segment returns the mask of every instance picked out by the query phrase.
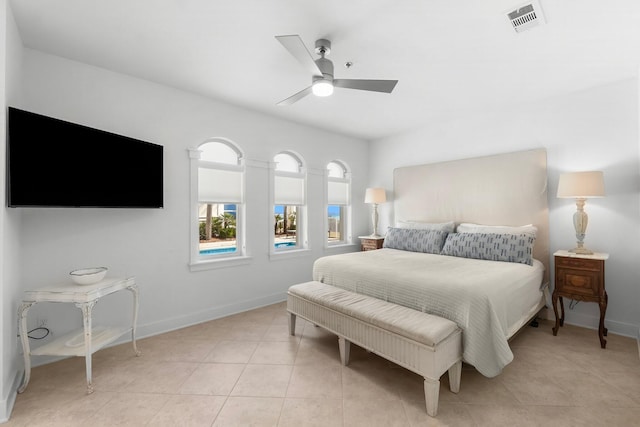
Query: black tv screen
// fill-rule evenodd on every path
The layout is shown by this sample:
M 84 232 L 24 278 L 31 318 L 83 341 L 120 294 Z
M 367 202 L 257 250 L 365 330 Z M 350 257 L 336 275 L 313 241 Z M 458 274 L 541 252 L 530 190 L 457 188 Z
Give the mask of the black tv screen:
M 118 208 L 163 208 L 163 146 L 10 107 L 8 117 L 7 159 L 8 207 L 95 207 Z

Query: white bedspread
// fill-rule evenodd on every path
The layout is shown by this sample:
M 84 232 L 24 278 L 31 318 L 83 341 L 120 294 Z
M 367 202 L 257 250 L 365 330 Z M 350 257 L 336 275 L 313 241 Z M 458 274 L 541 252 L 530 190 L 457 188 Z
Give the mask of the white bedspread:
M 319 258 L 314 264 L 312 279 L 355 292 L 364 294 L 452 320 L 463 330 L 463 360 L 472 365 L 485 377 L 495 377 L 514 359 L 507 341 L 512 324 L 541 299 L 543 293 L 540 289 L 544 268 L 540 262 L 535 260 L 533 266 L 513 263 L 479 260 L 411 252 L 392 249 L 382 249 L 374 251 L 357 252 Z

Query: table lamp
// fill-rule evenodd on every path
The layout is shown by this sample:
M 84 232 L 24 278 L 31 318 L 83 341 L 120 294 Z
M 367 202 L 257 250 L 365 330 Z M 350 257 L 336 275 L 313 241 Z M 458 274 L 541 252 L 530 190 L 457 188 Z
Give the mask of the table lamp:
M 378 215 L 377 208 L 378 204 L 386 202 L 386 194 L 384 188 L 367 188 L 365 195 L 365 203 L 369 204 L 373 204 L 373 212 L 372 216 L 373 226 L 373 234 L 368 237 L 377 238 L 383 237 L 378 234 Z
M 584 172 L 573 172 L 561 174 L 560 176 L 557 195 L 558 198 L 575 198 L 577 210 L 573 216 L 573 220 L 577 241 L 577 246 L 568 252 L 579 254 L 593 254 L 593 251 L 585 248 L 583 243 L 588 222 L 588 215 L 584 210 L 584 206 L 587 198 L 597 198 L 605 196 L 603 172 L 599 171 L 588 171 Z

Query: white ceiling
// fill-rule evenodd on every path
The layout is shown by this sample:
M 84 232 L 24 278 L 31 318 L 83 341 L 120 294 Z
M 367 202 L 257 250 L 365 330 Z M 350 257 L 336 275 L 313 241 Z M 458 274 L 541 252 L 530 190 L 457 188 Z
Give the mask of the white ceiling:
M 367 139 L 383 137 L 427 125 L 430 120 L 441 120 L 456 115 L 503 109 L 513 105 L 637 76 L 640 56 L 640 0 L 539 0 L 547 23 L 517 35 L 506 18 L 506 12 L 525 4 L 527 0 L 314 0 L 120 0 L 98 1 L 76 0 L 10 0 L 24 46 L 181 89 L 279 117 Z M 288 107 L 275 104 L 311 84 L 310 76 L 273 36 L 299 33 L 312 53 L 316 38 L 332 40 L 330 59 L 334 60 L 336 78 L 395 79 L 400 80 L 392 94 L 379 93 L 337 88 L 332 97 L 320 98 L 311 95 Z M 355 64 L 348 70 L 342 65 L 348 60 Z

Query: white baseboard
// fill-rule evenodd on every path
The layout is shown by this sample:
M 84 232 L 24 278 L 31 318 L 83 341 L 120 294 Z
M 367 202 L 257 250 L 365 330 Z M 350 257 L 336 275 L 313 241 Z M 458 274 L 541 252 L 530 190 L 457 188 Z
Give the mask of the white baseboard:
M 286 291 L 250 300 L 240 302 L 171 318 L 151 323 L 144 324 L 137 327 L 137 338 L 140 339 L 172 331 L 246 311 L 281 302 L 286 301 Z M 605 319 L 605 324 L 611 333 L 638 339 L 638 347 L 640 356 L 640 333 L 639 326 Z M 600 318 L 592 316 L 566 311 L 564 323 L 596 330 Z M 33 367 L 53 362 L 62 359 L 61 357 L 47 356 L 41 356 L 31 362 Z M 556 321 L 552 307 L 547 307 L 538 314 L 540 318 Z M 110 345 L 116 345 L 128 342 L 130 338 L 126 335 Z
M 176 317 L 138 326 L 136 335 L 140 338 L 148 337 L 164 333 L 235 314 L 278 303 L 286 300 L 286 292 L 279 293 L 231 304 Z M 127 342 L 126 338 L 120 342 Z
M 16 374 L 8 392 L 8 396 L 4 399 L 0 401 L 0 424 L 8 421 L 11 415 L 15 402 L 17 395 L 17 390 L 22 380 L 24 374 L 24 370 L 19 370 Z
M 254 299 L 200 311 L 145 324 L 138 324 L 136 332 L 136 338 L 140 339 L 153 336 L 205 322 L 250 310 L 282 302 L 286 300 L 286 292 L 280 292 L 280 293 L 269 295 Z M 64 359 L 66 357 L 54 356 L 35 356 L 31 358 L 32 363 L 32 367 L 40 366 Z M 114 346 L 130 341 L 130 334 L 126 334 L 108 346 Z
M 599 325 L 599 317 L 577 313 L 569 310 L 565 310 L 565 323 L 576 326 L 597 330 Z M 634 338 L 638 338 L 640 344 L 639 325 L 635 325 L 623 322 L 608 320 L 605 316 L 605 326 L 609 332 L 619 335 Z M 549 320 L 555 321 L 555 317 L 553 309 L 549 308 L 547 312 Z

